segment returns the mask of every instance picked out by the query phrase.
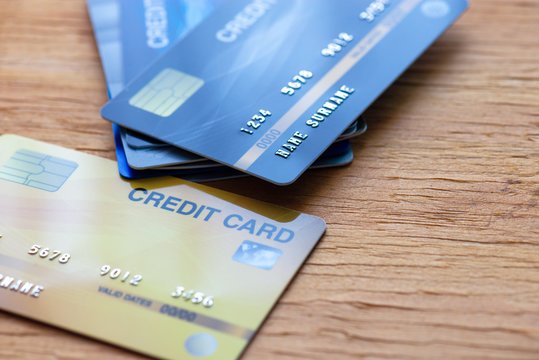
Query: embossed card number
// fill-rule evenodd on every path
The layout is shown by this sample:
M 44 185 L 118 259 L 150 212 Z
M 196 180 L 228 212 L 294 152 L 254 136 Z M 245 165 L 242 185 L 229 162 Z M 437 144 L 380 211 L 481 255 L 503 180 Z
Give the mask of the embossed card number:
M 45 259 L 46 258 L 51 261 L 58 259 L 58 263 L 65 264 L 70 260 L 71 256 L 70 254 L 63 252 L 59 250 L 52 250 L 48 248 L 44 248 L 40 245 L 35 244 L 28 250 L 28 254 L 33 255 L 37 255 L 41 258 Z
M 121 282 L 126 282 L 131 276 L 130 271 L 124 271 L 119 268 L 113 268 L 109 265 L 103 265 L 100 269 L 100 275 L 105 276 L 108 274 L 111 279 L 115 279 L 120 278 Z M 142 275 L 139 274 L 135 274 L 128 283 L 134 286 L 140 285 L 139 284 L 142 279 Z

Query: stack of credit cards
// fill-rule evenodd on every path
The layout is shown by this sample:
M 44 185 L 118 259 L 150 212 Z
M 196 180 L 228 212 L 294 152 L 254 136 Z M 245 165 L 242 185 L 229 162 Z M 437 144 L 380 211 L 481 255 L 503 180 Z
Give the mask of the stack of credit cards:
M 87 0 L 88 6 L 108 86 L 109 97 L 113 97 L 123 90 L 126 84 L 135 78 L 170 47 L 213 12 L 216 7 L 227 1 L 221 0 Z M 119 170 L 122 176 L 133 179 L 169 175 L 174 175 L 193 181 L 202 181 L 217 180 L 247 175 L 246 174 L 206 158 L 128 129 L 113 126 Z M 317 168 L 348 165 L 353 159 L 353 153 L 348 140 L 365 132 L 367 127 L 363 117 L 358 117 L 310 167 Z M 299 77 L 289 82 L 294 88 L 304 85 Z
M 0 143 L 0 308 L 12 312 L 160 358 L 171 359 L 235 359 L 241 354 L 287 285 L 323 234 L 326 224 L 319 218 L 171 177 L 135 180 L 120 179 L 113 161 L 12 135 L 1 135 Z
M 280 185 L 292 184 L 308 167 L 317 165 L 317 159 L 336 155 L 331 144 L 344 134 L 363 130 L 365 124 L 357 117 L 468 7 L 467 0 L 295 0 L 168 1 L 160 0 L 129 1 L 89 0 L 90 12 L 94 23 L 112 98 L 101 110 L 104 118 L 129 130 L 119 130 L 123 151 L 131 168 L 140 170 L 151 164 L 129 155 L 147 145 L 153 155 L 160 145 L 154 139 L 188 152 L 184 154 L 192 164 L 194 154 Z M 163 54 L 136 75 L 130 69 L 138 71 L 151 58 L 148 46 L 167 47 Z M 179 29 L 174 44 L 168 28 Z M 178 167 L 180 163 L 169 161 L 161 165 Z M 339 143 L 339 155 L 345 154 Z

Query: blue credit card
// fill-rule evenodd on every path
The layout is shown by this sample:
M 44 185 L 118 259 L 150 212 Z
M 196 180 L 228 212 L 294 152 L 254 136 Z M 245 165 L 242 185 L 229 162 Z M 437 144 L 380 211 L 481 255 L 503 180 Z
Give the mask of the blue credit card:
M 178 39 L 193 28 L 213 11 L 223 0 L 87 0 L 88 6 L 106 77 L 110 96 L 115 96 L 131 80 L 150 63 L 163 53 Z M 121 136 L 116 146 L 122 146 L 128 165 L 134 169 L 140 170 L 173 166 L 193 169 L 197 168 L 216 167 L 220 165 L 194 154 L 120 127 Z M 360 132 L 349 130 L 342 139 L 348 138 Z
M 280 185 L 292 183 L 349 125 L 362 112 L 468 7 L 467 0 L 360 0 L 335 2 L 326 0 L 232 0 L 214 11 L 207 19 L 171 48 L 119 94 L 102 108 L 101 115 L 108 120 Z
M 113 129 L 116 145 L 116 150 L 117 162 L 120 175 L 129 179 L 140 179 L 164 176 L 175 176 L 189 181 L 204 182 L 228 179 L 247 176 L 246 173 L 224 166 L 201 169 L 167 169 L 157 170 L 153 169 L 139 170 L 130 167 L 125 154 L 124 148 L 121 144 L 120 138 L 122 134 L 118 125 L 113 124 Z M 327 152 L 328 156 L 322 156 L 314 162 L 311 168 L 316 169 L 322 168 L 344 166 L 350 164 L 353 160 L 353 153 L 349 141 L 342 141 L 332 145 Z

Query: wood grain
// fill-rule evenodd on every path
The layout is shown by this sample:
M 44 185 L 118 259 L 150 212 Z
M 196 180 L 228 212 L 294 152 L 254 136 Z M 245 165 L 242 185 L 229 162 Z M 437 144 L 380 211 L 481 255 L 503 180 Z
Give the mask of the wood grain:
M 352 142 L 356 159 L 346 168 L 311 171 L 290 187 L 280 188 L 252 178 L 210 183 L 216 187 L 317 215 L 327 220 L 329 230 L 244 354 L 245 359 L 465 358 L 470 359 L 539 359 L 539 1 L 473 0 L 470 10 L 417 61 L 367 112 L 369 132 Z M 0 0 L 0 133 L 15 133 L 114 159 L 114 146 L 110 124 L 100 119 L 99 108 L 106 100 L 105 84 L 84 0 Z M 134 353 L 12 315 L 0 311 L 0 359 L 122 359 L 139 357 Z

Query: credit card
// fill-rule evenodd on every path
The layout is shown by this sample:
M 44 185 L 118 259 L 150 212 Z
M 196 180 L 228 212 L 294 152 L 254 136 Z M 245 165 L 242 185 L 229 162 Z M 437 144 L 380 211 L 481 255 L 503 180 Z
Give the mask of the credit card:
M 165 52 L 170 45 L 194 27 L 214 10 L 223 0 L 154 0 L 150 1 L 136 0 L 87 0 L 88 7 L 109 89 L 109 96 L 113 96 L 123 89 L 124 85 L 132 79 L 157 57 Z M 201 157 L 132 131 L 120 129 L 122 136 L 120 137 L 129 166 L 138 170 L 176 165 L 188 168 L 199 168 L 220 166 Z M 354 135 L 354 124 L 335 141 L 347 139 Z
M 119 178 L 113 161 L 13 135 L 2 135 L 0 142 L 0 308 L 24 316 L 157 357 L 171 359 L 233 359 L 239 356 L 324 231 L 325 223 L 319 218 L 174 178 L 165 177 L 150 180 L 128 181 Z
M 214 10 L 208 18 L 173 46 L 102 109 L 103 117 L 118 124 L 280 185 L 291 184 L 425 49 L 467 8 L 467 0 L 366 0 L 343 1 L 311 0 L 232 0 Z

